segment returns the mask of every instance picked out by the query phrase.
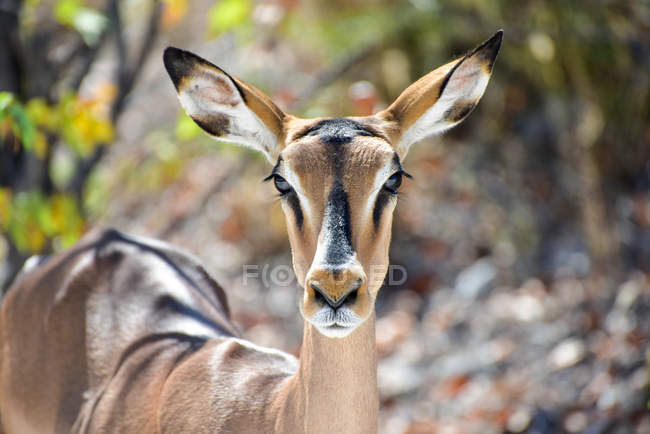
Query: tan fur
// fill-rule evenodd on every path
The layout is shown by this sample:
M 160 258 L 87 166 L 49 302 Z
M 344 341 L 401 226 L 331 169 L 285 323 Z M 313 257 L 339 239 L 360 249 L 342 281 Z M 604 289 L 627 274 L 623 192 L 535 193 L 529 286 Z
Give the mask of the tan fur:
M 439 97 L 441 85 L 444 79 L 456 64 L 463 59 L 457 59 L 442 66 L 422 77 L 410 86 L 381 114 L 386 120 L 398 122 L 401 130 L 405 129 L 413 125 L 424 113 L 428 109 L 432 106 Z
M 388 242 L 390 238 L 390 228 L 391 210 L 394 204 L 389 205 L 378 231 L 372 229 L 372 213 L 366 213 L 368 199 L 374 186 L 375 173 L 391 162 L 394 154 L 391 146 L 384 139 L 365 137 L 358 137 L 350 143 L 343 146 L 339 149 L 343 163 L 343 184 L 349 198 L 351 219 L 352 245 L 355 251 L 359 253 L 357 260 L 367 276 L 375 276 L 370 286 L 364 284 L 356 303 L 351 308 L 364 319 L 369 316 L 376 294 L 383 280 L 383 275 L 388 265 Z M 294 267 L 298 280 L 305 289 L 302 306 L 303 314 L 310 315 L 318 309 L 313 292 L 305 282 L 315 254 L 328 192 L 331 190 L 335 177 L 335 169 L 329 147 L 323 145 L 318 138 L 308 136 L 293 143 L 282 151 L 283 160 L 279 174 L 291 172 L 298 177 L 302 194 L 309 199 L 307 203 L 301 203 L 306 212 L 305 219 L 306 223 L 301 232 L 292 225 L 293 219 L 287 219 L 292 247 Z M 349 283 L 344 274 L 336 279 L 325 271 L 316 269 L 312 277 L 333 283 L 324 287 L 333 299 L 338 299 Z M 293 211 L 286 206 L 284 211 L 291 215 Z M 318 123 L 314 121 L 309 126 Z
M 329 138 L 316 128 L 324 119 L 300 119 L 283 113 L 261 92 L 193 54 L 172 48 L 165 50 L 164 61 L 187 112 L 211 135 L 242 142 L 263 152 L 276 167 L 274 172 L 292 187 L 291 196 L 283 196 L 294 269 L 304 290 L 300 309 L 306 320 L 300 360 L 279 351 L 263 348 L 238 338 L 237 328 L 231 323 L 225 295 L 196 259 L 163 243 L 131 238 L 112 230 L 87 236 L 78 246 L 21 275 L 4 299 L 0 312 L 0 416 L 6 433 L 89 432 L 190 433 L 371 433 L 377 430 L 378 403 L 374 302 L 387 270 L 393 211 L 397 200 L 385 183 L 401 172 L 400 160 L 412 142 L 464 120 L 483 94 L 502 37 L 499 33 L 471 53 L 430 73 L 409 87 L 388 109 L 372 116 L 346 120 L 351 136 Z M 346 313 L 328 326 L 323 313 Z
M 247 105 L 278 138 L 278 142 L 282 143 L 285 139 L 284 134 L 284 119 L 286 115 L 280 110 L 270 98 L 254 86 L 234 78 L 234 79 L 243 91 L 247 102 Z

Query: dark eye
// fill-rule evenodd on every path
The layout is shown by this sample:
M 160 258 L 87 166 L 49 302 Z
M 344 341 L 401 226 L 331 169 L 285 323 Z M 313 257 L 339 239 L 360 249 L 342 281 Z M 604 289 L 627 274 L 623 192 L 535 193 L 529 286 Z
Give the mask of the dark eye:
M 278 175 L 275 175 L 273 179 L 274 179 L 274 185 L 281 195 L 283 195 L 287 194 L 292 191 L 292 187 L 290 185 L 285 179 Z
M 388 179 L 384 185 L 384 188 L 393 194 L 397 194 L 398 190 L 402 183 L 402 173 L 398 172 L 396 172 L 390 177 Z

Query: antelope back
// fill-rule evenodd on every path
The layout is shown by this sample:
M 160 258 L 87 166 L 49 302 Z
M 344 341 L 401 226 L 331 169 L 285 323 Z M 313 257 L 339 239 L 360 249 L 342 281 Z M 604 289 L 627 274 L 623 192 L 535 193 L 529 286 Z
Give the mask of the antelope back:
M 199 349 L 207 339 L 234 336 L 238 333 L 230 322 L 227 303 L 223 291 L 205 271 L 198 261 L 189 255 L 172 249 L 163 243 L 129 237 L 112 230 L 88 235 L 76 248 L 52 257 L 42 265 L 23 273 L 5 296 L 0 314 L 0 361 L 0 405 L 4 427 L 11 433 L 50 432 L 54 426 L 57 432 L 70 432 L 83 406 L 82 417 L 92 420 L 94 406 L 87 404 L 99 401 L 105 388 L 122 375 L 121 367 L 141 352 L 160 344 L 177 345 L 184 350 L 176 353 L 188 355 Z M 146 400 L 133 400 L 144 407 L 157 404 Z M 153 374 L 140 376 L 147 382 L 157 378 Z M 127 382 L 126 391 L 134 387 Z M 130 401 L 117 399 L 117 404 Z M 141 414 L 148 414 L 143 407 Z

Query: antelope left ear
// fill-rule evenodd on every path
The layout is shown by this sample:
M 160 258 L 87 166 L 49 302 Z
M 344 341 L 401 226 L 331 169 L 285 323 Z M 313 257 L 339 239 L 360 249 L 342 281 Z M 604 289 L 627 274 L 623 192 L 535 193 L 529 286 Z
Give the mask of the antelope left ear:
M 192 53 L 173 47 L 168 47 L 163 54 L 164 64 L 177 91 L 180 102 L 188 115 L 205 131 L 216 138 L 250 147 L 262 152 L 273 165 L 278 155 L 281 150 L 284 131 L 283 126 L 285 115 L 266 95 L 251 85 L 229 75 L 218 67 Z
M 421 78 L 410 86 L 385 110 L 377 114 L 383 121 L 393 124 L 394 138 L 393 142 L 398 154 L 403 158 L 412 144 L 428 136 L 445 131 L 463 121 L 475 107 L 486 89 L 491 73 L 493 64 L 501 46 L 503 31 L 499 30 L 496 34 L 465 56 L 440 67 Z

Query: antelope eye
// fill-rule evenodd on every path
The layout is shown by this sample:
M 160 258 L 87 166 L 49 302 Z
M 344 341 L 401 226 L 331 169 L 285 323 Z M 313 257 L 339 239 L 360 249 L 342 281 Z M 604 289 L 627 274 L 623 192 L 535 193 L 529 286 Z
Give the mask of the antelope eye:
M 274 185 L 281 195 L 284 195 L 292 191 L 292 187 L 290 185 L 285 179 L 278 175 L 274 175 Z
M 402 173 L 398 172 L 396 172 L 390 177 L 388 179 L 384 185 L 384 188 L 393 194 L 397 194 L 398 190 L 402 183 Z

